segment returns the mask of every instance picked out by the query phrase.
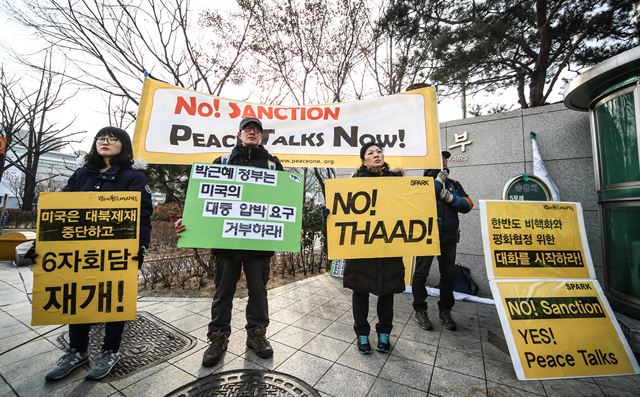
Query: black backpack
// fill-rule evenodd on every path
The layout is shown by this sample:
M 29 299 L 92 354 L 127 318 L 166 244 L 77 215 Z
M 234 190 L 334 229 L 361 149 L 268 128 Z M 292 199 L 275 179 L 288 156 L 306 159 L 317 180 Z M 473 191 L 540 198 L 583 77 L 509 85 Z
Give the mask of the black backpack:
M 455 268 L 454 284 L 453 291 L 464 293 L 470 295 L 475 295 L 478 293 L 479 287 L 471 277 L 471 273 L 469 268 L 461 265 L 456 263 Z

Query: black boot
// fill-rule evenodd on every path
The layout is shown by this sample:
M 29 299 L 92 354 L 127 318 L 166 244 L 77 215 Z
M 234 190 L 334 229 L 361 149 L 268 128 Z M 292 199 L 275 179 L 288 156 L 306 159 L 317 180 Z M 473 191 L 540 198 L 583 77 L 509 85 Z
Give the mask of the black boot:
M 227 336 L 219 332 L 213 334 L 210 339 L 211 343 L 204 353 L 203 358 L 202 365 L 205 367 L 212 367 L 216 365 L 219 361 L 224 352 L 227 350 L 228 340 Z
M 426 310 L 424 311 L 416 311 L 415 316 L 416 321 L 421 328 L 425 330 L 433 330 L 433 326 L 428 317 L 428 314 Z
M 444 310 L 440 312 L 439 316 L 445 328 L 451 331 L 455 331 L 457 328 L 456 324 L 453 320 L 451 316 L 451 311 L 449 310 Z
M 266 329 L 262 328 L 263 329 L 256 329 L 253 333 L 253 335 L 248 335 L 247 338 L 246 345 L 255 352 L 256 355 L 261 358 L 269 358 L 273 356 L 273 350 L 269 342 L 266 337 Z

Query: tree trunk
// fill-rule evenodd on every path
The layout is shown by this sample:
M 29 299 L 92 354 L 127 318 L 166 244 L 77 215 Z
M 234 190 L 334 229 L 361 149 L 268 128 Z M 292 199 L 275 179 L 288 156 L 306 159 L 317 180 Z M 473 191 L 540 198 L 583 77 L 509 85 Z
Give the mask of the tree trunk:
M 465 119 L 467 118 L 467 110 L 466 91 L 466 85 L 463 81 L 462 85 L 461 98 L 462 118 Z
M 22 197 L 22 205 L 21 209 L 27 211 L 33 210 L 33 206 L 35 193 L 36 183 L 36 176 L 28 173 L 25 176 L 25 182 L 24 189 Z
M 546 75 L 549 64 L 549 56 L 551 48 L 551 39 L 547 15 L 547 0 L 536 0 L 536 21 L 539 39 L 539 50 L 534 69 L 531 76 L 529 98 L 529 107 L 544 106 L 544 88 L 546 80 Z
M 3 174 L 2 170 L 4 170 L 5 160 L 5 155 L 0 155 L 0 183 L 2 180 Z
M 520 72 L 517 76 L 517 84 L 518 102 L 521 106 L 522 109 L 525 109 L 529 107 L 526 99 L 525 92 L 525 81 L 524 74 Z

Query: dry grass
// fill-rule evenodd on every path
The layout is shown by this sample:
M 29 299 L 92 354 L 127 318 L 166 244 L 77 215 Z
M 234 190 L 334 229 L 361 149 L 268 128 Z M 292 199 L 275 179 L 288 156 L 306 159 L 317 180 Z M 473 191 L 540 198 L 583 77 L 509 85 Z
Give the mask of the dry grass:
M 210 280 L 208 285 L 199 289 L 170 289 L 166 288 L 146 289 L 139 286 L 139 294 L 143 296 L 152 297 L 177 297 L 200 298 L 209 298 L 213 296 L 213 284 Z M 302 272 L 298 272 L 295 276 L 288 274 L 283 277 L 281 273 L 271 277 L 267 285 L 267 289 L 272 289 L 297 281 L 324 273 L 309 273 L 305 276 Z M 237 285 L 235 296 L 237 298 L 242 298 L 248 296 L 246 281 L 243 275 Z

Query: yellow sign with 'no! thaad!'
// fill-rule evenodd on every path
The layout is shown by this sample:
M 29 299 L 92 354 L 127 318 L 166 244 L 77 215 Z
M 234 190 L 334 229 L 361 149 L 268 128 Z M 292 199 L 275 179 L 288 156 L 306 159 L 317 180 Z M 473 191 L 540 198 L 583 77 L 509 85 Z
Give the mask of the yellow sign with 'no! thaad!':
M 558 202 L 533 202 L 480 200 L 480 207 L 485 259 L 488 277 L 493 278 L 594 278 L 595 274 L 588 245 L 580 203 Z
M 328 258 L 333 259 L 375 258 L 440 255 L 435 195 L 432 178 L 420 177 L 371 177 L 367 178 L 346 178 L 326 180 L 327 206 L 331 212 L 327 220 L 328 242 Z
M 32 315 L 32 325 L 89 323 L 134 320 L 136 315 L 137 277 L 138 262 L 134 258 L 139 248 L 140 212 L 140 192 L 61 192 L 61 193 L 40 193 L 37 226 L 36 251 L 38 255 L 34 268 Z
M 522 380 L 573 377 L 584 377 L 631 374 L 640 372 L 638 365 L 628 344 L 598 283 L 593 280 L 538 280 L 494 280 L 490 283 L 518 379 Z

